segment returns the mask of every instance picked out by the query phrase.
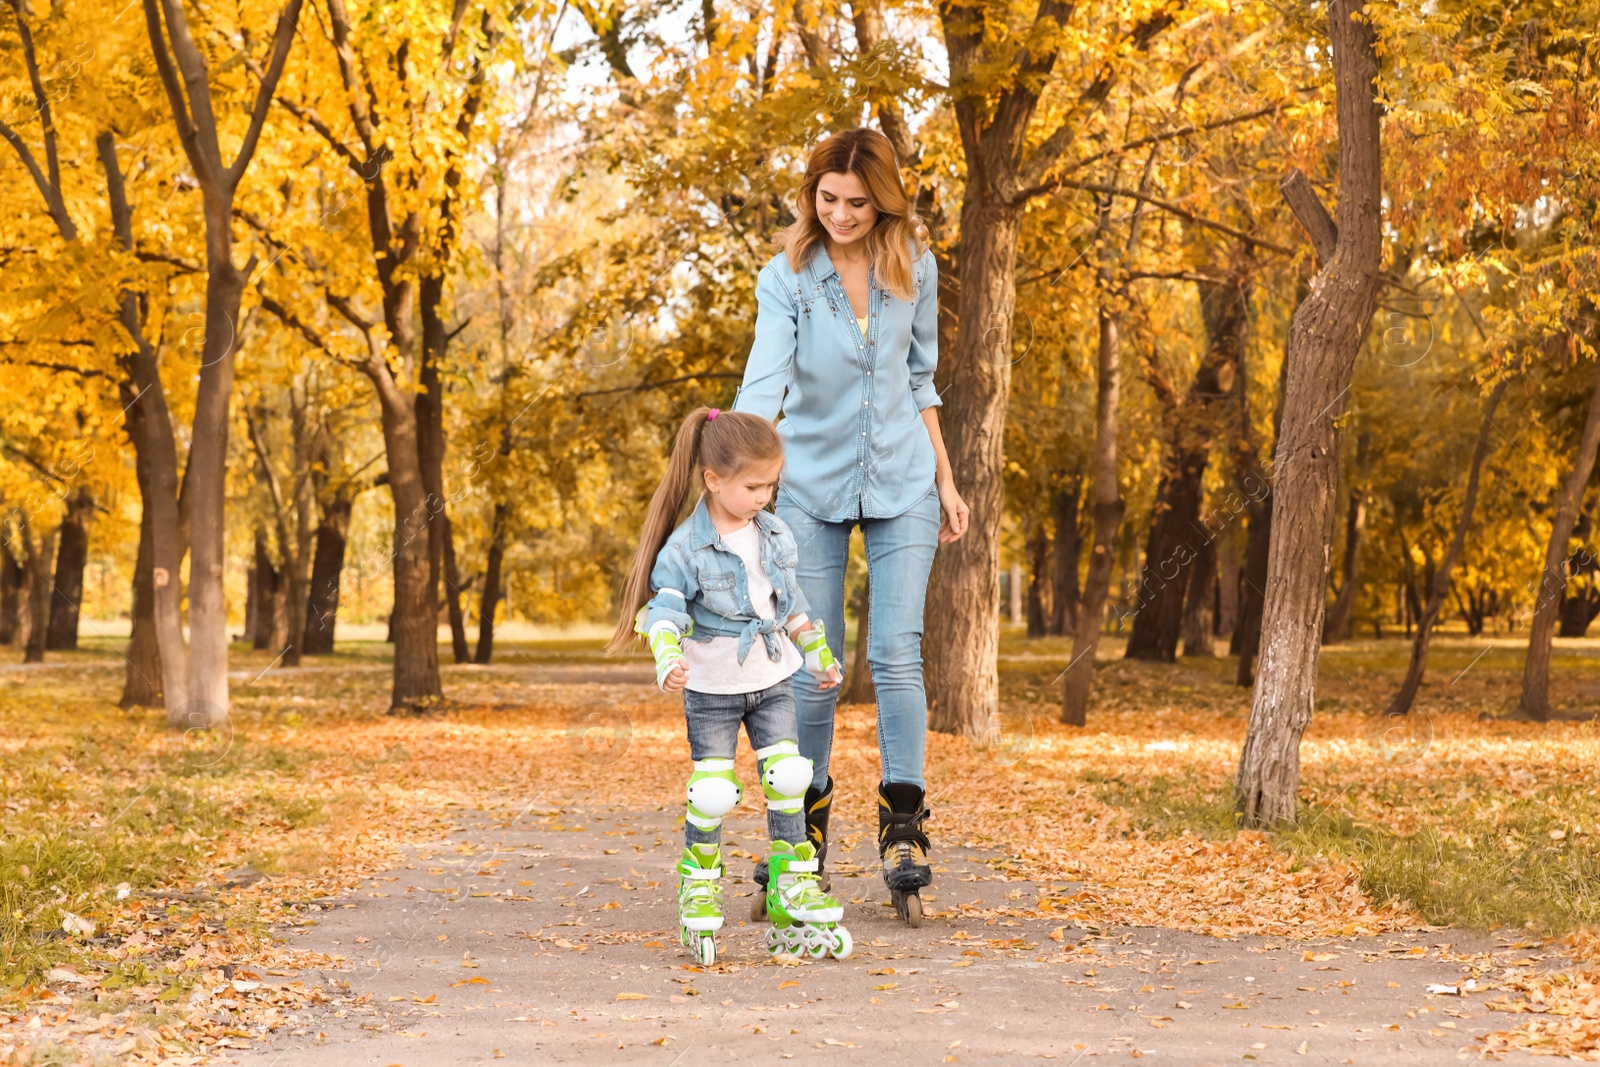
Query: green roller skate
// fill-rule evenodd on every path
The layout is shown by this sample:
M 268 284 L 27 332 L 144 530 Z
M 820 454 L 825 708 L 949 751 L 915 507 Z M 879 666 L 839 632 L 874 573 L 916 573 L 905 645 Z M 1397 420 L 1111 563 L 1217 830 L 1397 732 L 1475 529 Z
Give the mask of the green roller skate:
M 818 863 L 814 846 L 808 841 L 792 846 L 784 841 L 773 841 L 766 898 L 767 914 L 773 924 L 766 937 L 766 946 L 770 954 L 808 955 L 815 960 L 831 955 L 839 960 L 849 957 L 854 949 L 849 931 L 839 924 L 844 911 L 838 901 L 820 890 L 817 877 Z
M 679 881 L 680 942 L 693 951 L 699 964 L 709 965 L 716 961 L 715 932 L 723 926 L 721 877 L 722 869 L 720 850 L 716 845 L 696 844 L 685 849 L 678 865 Z

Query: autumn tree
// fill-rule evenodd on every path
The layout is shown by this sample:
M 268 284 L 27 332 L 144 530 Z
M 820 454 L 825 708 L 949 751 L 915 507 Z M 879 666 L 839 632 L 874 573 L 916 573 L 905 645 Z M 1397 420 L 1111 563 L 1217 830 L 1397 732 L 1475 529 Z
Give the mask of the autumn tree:
M 1247 826 L 1295 821 L 1298 798 L 1299 742 L 1314 706 L 1334 491 L 1337 483 L 1337 414 L 1376 305 L 1382 254 L 1380 125 L 1375 34 L 1363 15 L 1363 0 L 1336 0 L 1327 10 L 1335 82 L 1339 142 L 1337 232 L 1333 235 L 1325 209 L 1315 197 L 1296 192 L 1288 201 L 1319 247 L 1323 265 L 1290 326 L 1282 428 L 1275 457 L 1274 528 L 1268 563 L 1262 625 L 1262 660 L 1235 788 L 1240 812 Z

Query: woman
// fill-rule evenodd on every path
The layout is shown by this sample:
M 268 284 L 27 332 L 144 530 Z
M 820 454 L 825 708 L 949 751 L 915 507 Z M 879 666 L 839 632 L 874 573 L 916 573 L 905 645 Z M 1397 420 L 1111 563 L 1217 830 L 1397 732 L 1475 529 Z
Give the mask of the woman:
M 892 147 L 882 133 L 862 128 L 834 135 L 812 151 L 797 199 L 797 221 L 779 236 L 782 251 L 761 270 L 756 289 L 759 309 L 754 343 L 734 409 L 776 419 L 787 453 L 775 510 L 795 534 L 798 550 L 797 577 L 839 660 L 844 659 L 844 579 L 852 528 L 861 526 L 866 546 L 871 592 L 867 653 L 876 692 L 881 763 L 879 846 L 885 880 L 902 918 L 920 925 L 920 888 L 932 883 L 924 825 L 926 704 L 920 647 L 927 580 L 937 544 L 963 536 L 969 511 L 956 489 L 940 431 L 933 378 L 937 357 L 937 271 L 918 219 L 912 214 Z M 800 753 L 814 761 L 814 778 L 805 803 L 808 833 L 823 858 L 833 782 L 828 770 L 837 693 L 803 676 L 796 686 Z

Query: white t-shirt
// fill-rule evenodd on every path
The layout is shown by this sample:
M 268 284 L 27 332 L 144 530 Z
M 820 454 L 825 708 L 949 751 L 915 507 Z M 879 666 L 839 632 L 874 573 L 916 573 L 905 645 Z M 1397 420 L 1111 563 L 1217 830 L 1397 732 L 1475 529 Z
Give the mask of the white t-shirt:
M 682 641 L 682 650 L 690 673 L 686 689 L 708 694 L 746 694 L 769 688 L 788 678 L 803 665 L 803 658 L 790 637 L 781 631 L 776 636 L 782 651 L 782 658 L 776 663 L 769 658 L 764 637 L 758 634 L 742 665 L 738 661 L 739 638 L 735 636 L 717 636 L 708 641 L 697 640 L 692 636 Z M 721 535 L 722 544 L 740 557 L 746 573 L 749 596 L 756 613 L 763 618 L 776 618 L 776 593 L 761 561 L 760 532 L 753 520 L 738 530 Z

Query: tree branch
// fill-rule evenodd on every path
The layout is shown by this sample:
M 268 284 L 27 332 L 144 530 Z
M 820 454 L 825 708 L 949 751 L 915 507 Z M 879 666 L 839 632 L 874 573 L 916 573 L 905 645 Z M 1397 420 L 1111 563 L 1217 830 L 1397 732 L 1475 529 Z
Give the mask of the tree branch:
M 61 189 L 56 135 L 49 100 L 42 83 L 31 33 L 23 17 L 21 4 L 14 4 L 14 12 L 26 67 L 41 121 L 48 179 L 43 176 L 17 134 L 0 122 L 0 133 L 17 149 L 46 202 L 47 208 L 63 237 L 69 241 L 77 240 L 77 227 L 68 214 Z
M 109 379 L 110 375 L 98 369 L 78 367 L 72 365 L 40 360 L 25 360 L 10 360 L 4 361 L 11 365 L 27 366 L 50 370 L 62 373 L 72 374 L 84 378 L 96 378 Z M 92 347 L 92 342 L 79 342 L 84 345 Z M 52 342 L 56 343 L 72 343 L 70 342 Z
M 197 177 L 213 188 L 219 187 L 222 171 L 220 160 L 216 158 L 216 128 L 209 95 L 208 72 L 203 58 L 193 44 L 180 0 L 143 0 L 148 32 L 156 65 L 169 99 L 179 137 Z M 185 83 L 191 99 L 185 97 Z M 181 68 L 184 83 L 178 80 Z
M 260 306 L 276 317 L 286 326 L 300 335 L 312 345 L 333 358 L 337 358 L 331 350 L 326 340 L 309 324 L 274 298 L 264 293 L 259 293 Z
M 1324 264 L 1329 263 L 1333 257 L 1338 239 L 1337 225 L 1302 172 L 1297 169 L 1292 169 L 1281 181 L 1279 186 L 1282 197 L 1310 240 L 1318 258 Z
M 364 171 L 365 161 L 346 145 L 314 111 L 295 101 L 279 96 L 276 101 L 293 115 L 300 119 L 322 136 L 334 151 L 343 157 L 354 171 L 365 180 L 367 176 Z
M 133 253 L 138 260 L 149 262 L 163 262 L 179 268 L 182 273 L 204 273 L 205 267 L 169 253 L 145 250 L 138 250 Z
M 642 392 L 648 389 L 704 379 L 743 379 L 743 372 L 707 372 L 699 374 L 691 374 L 663 380 L 641 382 L 635 385 L 580 392 L 570 395 L 573 399 L 633 392 Z
M 226 171 L 227 190 L 231 194 L 247 169 L 256 149 L 264 122 L 291 48 L 303 0 L 289 0 L 278 19 L 268 68 L 258 89 L 252 112 L 250 124 L 233 163 Z
M 1280 109 L 1276 104 L 1248 112 L 1196 126 L 1192 125 L 1136 139 L 1112 149 L 1108 149 L 1072 162 L 1061 171 L 1064 176 L 1101 160 L 1140 148 L 1200 132 L 1208 132 L 1276 113 Z M 1028 199 L 1048 192 L 1056 186 L 1055 181 L 1047 180 L 1031 186 L 1018 194 L 1019 200 Z M 1031 159 L 1028 174 L 1034 172 Z M 1039 159 L 1037 152 L 1034 159 Z
M 1273 242 L 1262 240 L 1236 228 L 1198 215 L 1173 203 L 1156 198 L 1140 192 L 1097 183 L 1058 179 L 1051 185 L 1132 199 L 1160 209 L 1194 224 L 1224 233 L 1252 246 L 1286 255 L 1293 256 L 1293 250 Z
M 1021 167 L 1018 179 L 1023 185 L 1035 185 L 1049 171 L 1061 154 L 1072 141 L 1076 133 L 1075 116 L 1087 105 L 1097 105 L 1104 102 L 1115 83 L 1115 70 L 1108 59 L 1101 72 L 1085 90 L 1057 127 Z M 1154 37 L 1173 23 L 1174 17 L 1170 9 L 1160 9 L 1130 30 L 1128 38 L 1139 52 L 1145 50 Z

